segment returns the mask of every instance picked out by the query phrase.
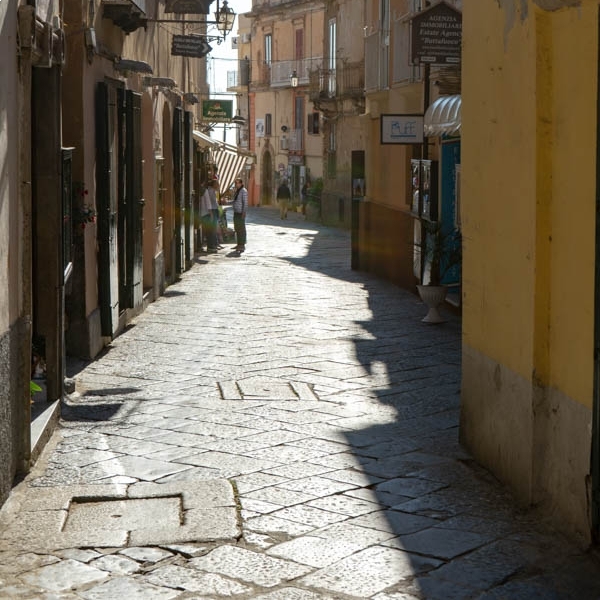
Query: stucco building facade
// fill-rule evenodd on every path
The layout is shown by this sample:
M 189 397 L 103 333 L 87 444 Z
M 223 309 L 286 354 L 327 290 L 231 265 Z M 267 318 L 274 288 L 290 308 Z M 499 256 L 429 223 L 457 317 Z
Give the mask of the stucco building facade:
M 463 105 L 462 224 L 464 249 L 463 272 L 463 368 L 461 438 L 477 459 L 513 488 L 521 500 L 541 508 L 563 528 L 586 542 L 598 531 L 598 332 L 598 129 L 598 46 L 599 2 L 590 0 L 579 2 L 465 0 L 463 30 Z
M 323 173 L 323 138 L 320 113 L 316 111 L 309 95 L 309 73 L 321 65 L 323 58 L 323 3 L 317 0 L 307 0 L 300 2 L 264 2 L 256 0 L 247 16 L 250 21 L 250 72 L 249 93 L 250 149 L 255 153 L 257 162 L 254 171 L 254 199 L 259 204 L 274 204 L 278 184 L 283 179 L 288 180 L 295 202 L 299 202 L 300 191 L 305 181 L 320 179 Z
M 27 471 L 56 420 L 64 388 L 67 355 L 88 359 L 97 355 L 147 303 L 153 301 L 193 263 L 197 223 L 194 211 L 201 187 L 221 155 L 238 172 L 246 156 L 230 160 L 227 150 L 197 130 L 201 123 L 200 99 L 209 97 L 204 58 L 172 51 L 173 36 L 189 33 L 191 20 L 195 34 L 224 37 L 214 25 L 220 4 L 198 2 L 198 14 L 177 13 L 165 0 L 97 0 L 87 3 L 41 0 L 25 3 L 14 0 L 0 3 L 0 61 L 2 76 L 0 96 L 0 279 L 0 408 L 0 503 L 4 500 L 17 473 Z M 45 401 L 40 420 L 30 401 L 30 380 L 38 373 Z

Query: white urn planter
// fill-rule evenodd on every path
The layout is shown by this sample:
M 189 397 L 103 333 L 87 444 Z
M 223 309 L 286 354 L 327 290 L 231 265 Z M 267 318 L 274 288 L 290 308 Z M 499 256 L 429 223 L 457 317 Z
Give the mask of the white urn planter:
M 429 309 L 427 315 L 422 320 L 422 322 L 429 323 L 441 323 L 445 321 L 438 311 L 438 307 L 444 302 L 447 292 L 447 287 L 442 285 L 438 286 L 434 285 L 417 285 L 418 292 L 422 300 Z

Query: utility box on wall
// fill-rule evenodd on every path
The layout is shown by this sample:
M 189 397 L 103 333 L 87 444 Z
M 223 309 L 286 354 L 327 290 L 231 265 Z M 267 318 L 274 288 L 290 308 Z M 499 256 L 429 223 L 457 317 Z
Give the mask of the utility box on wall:
M 436 222 L 438 215 L 438 161 L 414 159 L 411 162 L 411 175 L 412 199 L 411 210 L 415 216 Z

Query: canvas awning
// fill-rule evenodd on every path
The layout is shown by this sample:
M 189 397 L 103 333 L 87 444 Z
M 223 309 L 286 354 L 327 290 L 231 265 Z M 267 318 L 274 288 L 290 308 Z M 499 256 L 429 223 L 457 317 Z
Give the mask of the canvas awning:
M 226 144 L 221 144 L 219 148 L 213 153 L 214 160 L 218 168 L 220 192 L 224 192 L 229 189 L 237 176 L 243 176 L 243 170 L 248 158 L 253 156 L 251 153 L 240 151 L 237 147 Z
M 211 159 L 217 166 L 220 190 L 223 194 L 232 185 L 236 177 L 242 175 L 246 162 L 254 156 L 251 152 L 243 151 L 232 145 L 214 139 L 200 131 L 194 130 L 193 135 L 194 139 L 202 146 L 210 148 Z
M 215 148 L 219 146 L 220 142 L 211 138 L 211 137 L 197 130 L 193 130 L 193 137 L 201 146 Z
M 426 136 L 433 137 L 445 135 L 454 136 L 460 135 L 461 123 L 461 95 L 450 95 L 440 97 L 429 106 L 424 117 L 424 132 Z

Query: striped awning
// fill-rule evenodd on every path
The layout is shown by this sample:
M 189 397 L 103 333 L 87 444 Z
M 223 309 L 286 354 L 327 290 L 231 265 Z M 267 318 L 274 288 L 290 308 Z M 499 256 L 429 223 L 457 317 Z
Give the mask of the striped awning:
M 244 167 L 248 159 L 252 157 L 251 153 L 241 151 L 236 147 L 225 143 L 221 143 L 218 149 L 213 150 L 212 157 L 218 168 L 219 180 L 219 186 L 222 193 L 229 189 L 236 177 L 243 176 Z
M 216 140 L 214 140 L 209 136 L 198 130 L 193 130 L 193 137 L 201 146 L 205 147 L 209 147 L 216 148 L 221 144 Z
M 250 152 L 240 150 L 235 146 L 214 139 L 200 131 L 194 130 L 193 137 L 201 146 L 210 148 L 211 160 L 217 165 L 219 178 L 219 187 L 221 192 L 225 192 L 233 183 L 236 177 L 243 175 L 244 166 L 249 159 L 253 160 L 254 154 Z
M 461 123 L 461 95 L 451 95 L 449 96 L 442 96 L 433 102 L 428 108 L 425 114 L 424 121 L 424 131 L 426 136 L 440 136 L 444 135 L 455 136 L 460 135 Z

